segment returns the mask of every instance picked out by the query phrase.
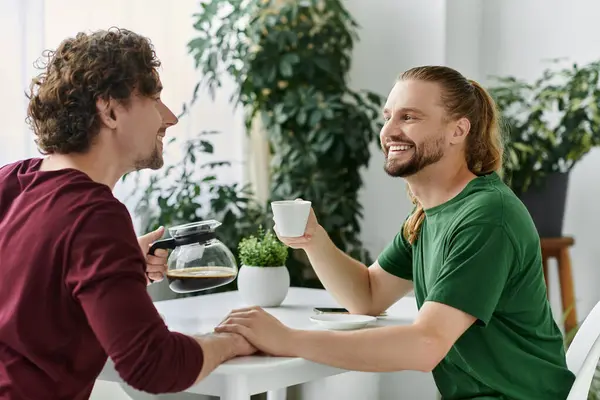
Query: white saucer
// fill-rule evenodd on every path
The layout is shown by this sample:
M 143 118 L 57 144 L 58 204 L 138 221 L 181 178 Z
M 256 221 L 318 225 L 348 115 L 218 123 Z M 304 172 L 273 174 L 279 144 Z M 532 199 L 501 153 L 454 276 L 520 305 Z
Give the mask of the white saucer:
M 347 314 L 318 314 L 310 317 L 310 320 L 330 330 L 352 330 L 364 328 L 366 326 L 370 323 L 376 321 L 375 317 L 365 315 Z

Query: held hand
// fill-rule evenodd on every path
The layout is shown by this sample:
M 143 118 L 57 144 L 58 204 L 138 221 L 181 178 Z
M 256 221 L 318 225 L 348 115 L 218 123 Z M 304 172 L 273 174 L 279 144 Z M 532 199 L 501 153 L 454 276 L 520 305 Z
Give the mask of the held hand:
M 234 337 L 234 343 L 235 353 L 237 357 L 248 356 L 255 354 L 257 352 L 257 348 L 250 343 L 246 338 L 241 335 L 237 334 L 225 333 L 221 333 L 231 335 Z
M 259 350 L 274 356 L 292 356 L 292 352 L 290 347 L 292 342 L 291 338 L 293 331 L 270 314 L 258 307 L 253 307 L 241 309 L 233 310 L 223 322 L 215 328 L 215 332 L 224 333 L 233 333 L 241 335 L 246 338 L 249 342 Z
M 279 240 L 286 245 L 294 249 L 305 249 L 310 246 L 310 245 L 319 225 L 314 211 L 311 207 L 305 230 L 304 235 L 300 237 L 284 237 L 280 236 L 277 230 L 277 225 L 274 226 L 274 230 Z M 303 199 L 296 199 L 297 201 L 301 201 Z
M 168 251 L 164 249 L 157 249 L 154 255 L 148 254 L 151 245 L 162 237 L 164 233 L 164 227 L 160 227 L 156 230 L 148 233 L 142 236 L 138 237 L 138 242 L 142 251 L 146 258 L 146 270 L 148 278 L 154 281 L 162 281 L 167 271 L 167 265 Z M 150 280 L 148 280 L 148 284 L 151 284 Z
M 237 357 L 250 356 L 257 352 L 257 349 L 242 336 L 236 333 L 222 332 L 210 332 L 197 337 L 203 341 L 209 341 L 219 339 L 226 339 L 227 352 L 228 356 L 227 359 Z

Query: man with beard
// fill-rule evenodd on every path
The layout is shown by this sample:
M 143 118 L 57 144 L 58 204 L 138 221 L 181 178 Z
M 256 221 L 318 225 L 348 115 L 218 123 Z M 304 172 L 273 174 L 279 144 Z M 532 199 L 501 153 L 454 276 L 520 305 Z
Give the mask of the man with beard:
M 415 206 L 394 239 L 369 268 L 337 249 L 311 212 L 303 238 L 279 238 L 291 247 L 304 250 L 325 288 L 352 313 L 378 315 L 413 289 L 419 310 L 417 320 L 409 326 L 382 327 L 351 332 L 301 331 L 290 329 L 259 308 L 234 310 L 216 331 L 241 333 L 259 349 L 275 355 L 299 357 L 345 369 L 378 372 L 408 370 L 431 371 L 443 399 L 566 399 L 575 377 L 567 368 L 561 332 L 553 319 L 546 293 L 537 231 L 526 209 L 497 173 L 501 169 L 502 147 L 494 101 L 479 84 L 446 67 L 426 66 L 410 69 L 401 75 L 388 97 L 384 111 L 385 123 L 379 138 L 386 158 L 385 170 L 389 175 L 406 179 Z
M 221 334 L 193 337 L 169 331 L 153 305 L 146 289 L 147 279 L 161 280 L 166 268 L 166 254 L 146 255 L 150 245 L 162 235 L 162 229 L 137 239 L 128 210 L 111 194 L 115 184 L 125 173 L 146 168 L 157 169 L 163 165 L 163 139 L 167 129 L 177 123 L 177 119 L 160 98 L 162 86 L 157 71 L 160 64 L 149 41 L 145 38 L 127 30 L 110 30 L 78 35 L 64 41 L 50 56 L 44 72 L 33 80 L 27 116 L 37 137 L 37 145 L 46 156 L 17 162 L 0 169 L 0 348 L 0 399 L 61 399 L 80 400 L 89 398 L 94 383 L 109 355 L 123 380 L 135 388 L 153 393 L 182 391 L 207 375 L 219 364 L 234 356 L 251 354 L 256 350 L 239 334 Z

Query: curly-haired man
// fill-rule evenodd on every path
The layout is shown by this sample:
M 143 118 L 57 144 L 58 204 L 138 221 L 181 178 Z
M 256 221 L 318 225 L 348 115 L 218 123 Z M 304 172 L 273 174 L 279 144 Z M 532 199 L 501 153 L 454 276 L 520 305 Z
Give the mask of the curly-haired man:
M 88 34 L 81 33 L 62 42 L 56 51 L 50 52 L 44 72 L 33 80 L 29 97 L 28 120 L 37 136 L 36 143 L 45 157 L 29 159 L 4 166 L 0 171 L 0 254 L 2 273 L 0 285 L 0 398 L 21 399 L 84 399 L 89 397 L 95 380 L 110 355 L 121 378 L 137 389 L 153 393 L 181 391 L 194 384 L 227 359 L 256 351 L 242 336 L 232 334 L 190 337 L 168 330 L 146 292 L 147 276 L 158 281 L 164 272 L 166 255 L 148 256 L 146 252 L 151 243 L 162 235 L 162 229 L 136 239 L 128 209 L 112 195 L 112 189 L 124 173 L 145 168 L 158 169 L 163 165 L 162 142 L 167 128 L 176 124 L 178 120 L 160 98 L 162 88 L 157 69 L 160 64 L 148 39 L 126 30 L 112 29 Z

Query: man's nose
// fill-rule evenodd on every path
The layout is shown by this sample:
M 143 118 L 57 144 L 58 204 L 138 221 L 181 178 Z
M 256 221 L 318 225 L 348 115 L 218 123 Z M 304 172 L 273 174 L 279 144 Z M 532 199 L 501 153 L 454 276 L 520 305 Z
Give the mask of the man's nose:
M 391 133 L 390 128 L 390 126 L 389 121 L 388 123 L 383 125 L 381 130 L 380 133 L 380 137 L 382 140 L 389 137 Z
M 175 115 L 171 110 L 170 108 L 165 105 L 164 104 L 163 117 L 163 122 L 166 127 L 174 126 L 175 125 L 179 122 L 177 117 Z

